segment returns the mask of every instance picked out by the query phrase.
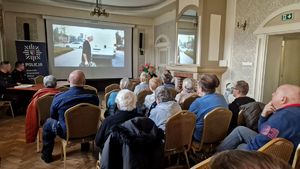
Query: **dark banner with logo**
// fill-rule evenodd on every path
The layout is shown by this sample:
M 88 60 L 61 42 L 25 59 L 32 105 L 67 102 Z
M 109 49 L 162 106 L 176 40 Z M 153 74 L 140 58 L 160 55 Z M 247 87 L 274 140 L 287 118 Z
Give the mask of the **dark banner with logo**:
M 18 61 L 21 61 L 25 63 L 25 65 L 27 73 L 28 78 L 31 79 L 39 75 L 43 75 L 44 76 L 49 74 L 48 67 L 47 56 L 46 47 L 46 43 L 42 42 L 22 41 L 16 41 L 16 49 L 17 57 Z

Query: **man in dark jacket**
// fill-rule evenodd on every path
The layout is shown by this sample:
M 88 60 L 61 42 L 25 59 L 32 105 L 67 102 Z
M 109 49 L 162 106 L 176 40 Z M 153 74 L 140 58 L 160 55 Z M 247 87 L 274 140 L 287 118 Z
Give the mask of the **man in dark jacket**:
M 9 87 L 16 85 L 14 84 L 10 73 L 11 73 L 11 66 L 9 62 L 7 61 L 2 61 L 0 64 L 0 96 L 4 97 L 4 95 L 6 92 L 6 88 Z
M 83 72 L 79 70 L 75 70 L 69 75 L 70 89 L 64 92 L 57 94 L 54 98 L 51 105 L 50 112 L 50 118 L 48 118 L 43 127 L 43 145 L 42 154 L 41 158 L 47 163 L 53 162 L 52 153 L 54 146 L 56 134 L 57 135 L 62 138 L 66 138 L 66 127 L 64 115 L 66 110 L 78 104 L 83 103 L 89 103 L 95 105 L 99 105 L 99 101 L 98 97 L 94 91 L 84 89 L 83 87 L 85 83 L 85 76 Z M 80 127 L 80 124 L 77 125 Z
M 24 62 L 18 61 L 15 64 L 15 68 L 12 73 L 12 78 L 14 83 L 21 83 L 25 84 L 28 83 L 32 83 L 32 81 L 31 81 L 27 78 L 27 74 L 26 74 Z
M 164 151 L 163 140 L 164 135 L 162 130 L 158 128 L 152 120 L 148 118 L 144 117 L 137 117 L 127 121 L 121 125 L 112 128 L 112 132 L 106 142 L 103 151 L 101 155 L 101 160 L 100 164 L 102 169 L 159 169 L 163 168 Z
M 242 80 L 239 81 L 238 80 L 232 90 L 233 90 L 233 95 L 236 99 L 230 104 L 228 106 L 230 111 L 231 109 L 232 113 L 232 117 L 231 122 L 229 128 L 229 132 L 233 130 L 237 125 L 237 122 L 238 114 L 240 110 L 240 106 L 251 102 L 255 102 L 255 100 L 247 96 L 246 96 L 249 90 L 249 86 L 248 83 Z

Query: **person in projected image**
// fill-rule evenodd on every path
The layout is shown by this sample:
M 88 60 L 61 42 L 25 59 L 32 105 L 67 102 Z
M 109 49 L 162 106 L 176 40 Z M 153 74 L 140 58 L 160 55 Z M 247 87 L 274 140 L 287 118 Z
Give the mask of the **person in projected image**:
M 82 56 L 81 60 L 80 67 L 88 67 L 93 65 L 91 53 L 91 47 L 90 43 L 93 41 L 93 37 L 92 35 L 88 35 L 82 46 L 83 46 L 82 49 Z

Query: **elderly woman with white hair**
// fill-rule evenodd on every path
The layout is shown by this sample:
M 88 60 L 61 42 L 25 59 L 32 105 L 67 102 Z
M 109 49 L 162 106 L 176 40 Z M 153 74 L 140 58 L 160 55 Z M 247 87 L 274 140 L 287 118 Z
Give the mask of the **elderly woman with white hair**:
M 117 109 L 115 114 L 108 117 L 104 120 L 96 135 L 95 141 L 96 145 L 102 149 L 106 140 L 111 132 L 112 127 L 113 127 L 135 117 L 139 116 L 141 115 L 136 112 L 136 106 L 137 98 L 135 94 L 131 91 L 127 89 L 122 89 L 124 90 L 119 91 L 116 98 Z
M 140 84 L 139 84 L 135 87 L 134 92 L 137 96 L 141 91 L 149 88 L 148 79 L 149 81 L 148 76 L 148 74 L 144 72 L 142 72 L 140 76 Z
M 173 100 L 170 90 L 167 87 L 163 86 L 159 86 L 155 91 L 155 99 L 157 104 L 156 107 L 151 110 L 149 118 L 153 120 L 158 127 L 165 131 L 165 126 L 167 119 L 176 113 L 181 111 L 182 110 L 179 104 Z
M 195 88 L 193 80 L 191 78 L 187 78 L 183 80 L 182 89 L 182 91 L 176 95 L 175 100 L 180 104 L 182 104 L 185 99 L 193 95 L 197 95 L 196 91 L 195 93 Z
M 108 115 L 113 115 L 115 112 L 116 106 L 116 102 L 115 102 L 117 94 L 118 94 L 118 91 L 113 91 L 115 92 L 111 92 L 107 101 L 107 111 L 105 113 L 105 117 L 110 116 Z M 131 82 L 129 78 L 125 77 L 120 80 L 120 87 L 121 91 L 123 89 L 129 89 L 131 86 Z
M 30 143 L 34 142 L 38 131 L 38 125 L 37 106 L 37 99 L 47 94 L 55 94 L 59 92 L 60 92 L 56 87 L 57 83 L 56 79 L 53 75 L 49 75 L 44 77 L 43 82 L 45 88 L 43 88 L 37 91 L 32 98 L 31 101 L 28 106 L 26 112 L 25 132 L 26 143 Z

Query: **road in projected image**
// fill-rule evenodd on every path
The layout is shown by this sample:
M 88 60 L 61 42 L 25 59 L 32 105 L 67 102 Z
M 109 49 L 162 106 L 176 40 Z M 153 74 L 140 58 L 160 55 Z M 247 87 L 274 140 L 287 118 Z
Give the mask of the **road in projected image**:
M 87 67 L 124 67 L 125 62 L 124 58 L 125 52 L 124 48 L 125 44 L 124 39 L 124 30 L 119 30 L 96 28 L 84 27 L 65 25 L 59 25 L 53 24 L 53 38 L 54 67 L 76 67 L 80 66 Z

